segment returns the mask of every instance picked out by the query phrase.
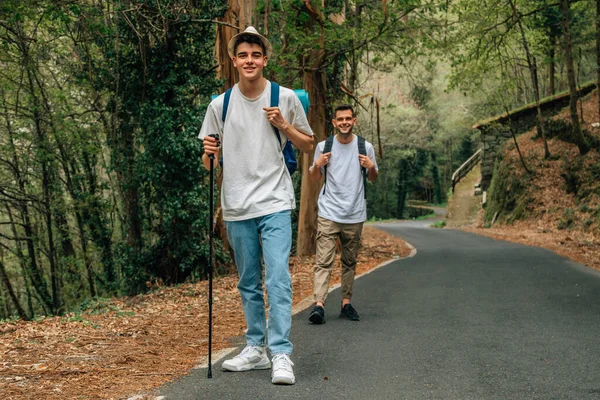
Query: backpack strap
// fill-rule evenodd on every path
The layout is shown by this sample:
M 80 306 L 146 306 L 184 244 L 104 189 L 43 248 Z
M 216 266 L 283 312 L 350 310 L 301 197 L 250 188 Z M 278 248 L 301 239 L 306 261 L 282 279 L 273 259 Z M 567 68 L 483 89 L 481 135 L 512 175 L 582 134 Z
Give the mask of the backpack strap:
M 223 125 L 225 122 L 231 95 L 232 91 L 232 88 L 229 88 L 225 93 L 223 106 L 222 115 L 222 119 Z M 219 163 L 223 168 L 223 157 L 222 152 L 219 159 Z M 223 127 L 224 130 L 224 125 Z
M 358 142 L 358 146 L 359 154 L 366 156 L 367 154 L 366 149 L 366 145 L 364 137 L 358 136 L 357 135 Z M 363 178 L 364 196 L 365 200 L 366 198 L 366 193 L 367 185 L 366 181 L 367 177 L 367 169 L 361 166 L 361 170 Z
M 335 139 L 335 135 L 331 135 L 326 139 L 323 151 L 323 155 L 324 154 L 331 152 L 333 144 L 333 140 Z M 326 165 L 322 168 L 324 168 L 324 179 L 323 190 L 323 194 L 325 194 L 327 178 L 327 165 Z
M 327 137 L 324 147 L 323 154 L 331 152 L 333 144 L 333 141 L 335 137 L 335 135 L 330 135 L 332 136 Z
M 224 101 L 223 105 L 222 116 L 222 120 L 224 124 L 226 118 L 227 112 L 232 90 L 232 88 L 229 88 L 225 93 Z
M 278 107 L 279 103 L 279 98 L 280 88 L 279 84 L 275 83 L 276 82 L 271 82 L 271 90 L 270 107 Z M 281 146 L 281 139 L 279 131 L 277 127 L 273 126 L 276 135 L 279 142 L 280 148 Z
M 291 176 L 297 168 L 297 163 L 295 154 L 291 142 L 288 140 L 282 150 L 286 166 Z M 270 107 L 279 107 L 280 89 L 279 84 L 271 81 L 271 88 Z M 232 87 L 225 92 L 222 114 L 222 120 L 224 125 L 232 91 Z M 281 149 L 282 146 L 281 137 L 278 128 L 274 126 L 273 127 Z M 223 165 L 222 160 L 222 154 L 220 161 L 221 165 Z
M 279 98 L 280 88 L 279 84 L 275 83 L 276 82 L 271 82 L 271 90 L 270 107 L 278 107 L 279 103 Z M 225 93 L 222 114 L 222 120 L 224 124 L 226 117 L 231 96 L 232 88 L 229 88 Z M 279 142 L 281 148 L 281 141 L 280 134 L 277 128 L 273 127 Z

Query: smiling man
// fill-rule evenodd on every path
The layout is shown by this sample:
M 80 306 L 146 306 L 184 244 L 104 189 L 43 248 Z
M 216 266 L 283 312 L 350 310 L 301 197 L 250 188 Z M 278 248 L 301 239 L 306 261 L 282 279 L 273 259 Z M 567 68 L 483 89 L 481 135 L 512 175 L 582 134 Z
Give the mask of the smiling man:
M 318 215 L 316 261 L 314 269 L 314 288 L 315 306 L 308 319 L 315 324 L 321 324 L 325 322 L 324 304 L 327 297 L 330 278 L 335 258 L 338 237 L 341 243 L 342 281 L 342 300 L 340 317 L 353 321 L 360 321 L 360 316 L 351 304 L 357 256 L 360 245 L 363 224 L 367 217 L 365 192 L 366 179 L 374 183 L 378 176 L 378 169 L 372 144 L 353 134 L 353 129 L 356 124 L 356 119 L 353 108 L 347 104 L 336 107 L 332 122 L 336 135 L 318 144 L 315 150 L 314 161 L 310 169 L 311 178 L 316 181 L 325 174 L 324 184 L 318 200 Z
M 272 355 L 272 384 L 294 384 L 296 380 L 290 355 L 293 347 L 289 339 L 291 326 L 292 290 L 289 269 L 289 257 L 292 243 L 291 210 L 295 208 L 294 192 L 290 174 L 286 167 L 282 150 L 288 140 L 305 153 L 313 150 L 313 134 L 299 99 L 291 89 L 280 87 L 278 107 L 271 106 L 271 90 L 275 84 L 262 77 L 272 51 L 270 42 L 252 27 L 248 27 L 245 31 L 234 36 L 228 44 L 228 51 L 241 79 L 231 90 L 226 115 L 223 115 L 225 95 L 219 96 L 210 103 L 199 135 L 204 144 L 203 164 L 209 169 L 209 155 L 214 155 L 216 160 L 223 152 L 223 177 L 221 193 L 221 203 L 229 241 L 233 248 L 239 276 L 238 287 L 247 324 L 246 346 L 240 354 L 222 364 L 222 369 L 235 372 L 271 368 L 266 349 L 267 344 Z M 262 279 L 263 259 L 269 308 L 268 333 Z M 221 147 L 217 141 L 209 134 L 218 134 L 221 139 Z M 280 132 L 281 144 L 278 139 L 275 128 Z

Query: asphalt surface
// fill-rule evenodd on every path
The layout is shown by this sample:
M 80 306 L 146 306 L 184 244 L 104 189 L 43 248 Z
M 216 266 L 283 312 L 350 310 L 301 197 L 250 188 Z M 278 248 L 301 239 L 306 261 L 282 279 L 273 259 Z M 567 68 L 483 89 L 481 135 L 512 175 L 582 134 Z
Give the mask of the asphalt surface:
M 339 288 L 331 293 L 326 304 L 326 324 L 317 326 L 307 322 L 310 308 L 294 316 L 291 339 L 294 344 L 293 360 L 297 383 L 293 386 L 278 386 L 270 384 L 270 370 L 233 373 L 220 371 L 222 360 L 213 365 L 213 379 L 207 379 L 207 369 L 199 369 L 161 389 L 159 394 L 167 400 L 208 399 L 571 399 L 600 399 L 600 276 L 598 272 L 567 260 L 547 250 L 499 241 L 456 230 L 428 228 L 422 221 L 382 224 L 378 227 L 411 243 L 418 251 L 414 257 L 397 260 L 355 281 L 354 305 L 361 316 L 360 323 L 338 319 L 341 298 Z

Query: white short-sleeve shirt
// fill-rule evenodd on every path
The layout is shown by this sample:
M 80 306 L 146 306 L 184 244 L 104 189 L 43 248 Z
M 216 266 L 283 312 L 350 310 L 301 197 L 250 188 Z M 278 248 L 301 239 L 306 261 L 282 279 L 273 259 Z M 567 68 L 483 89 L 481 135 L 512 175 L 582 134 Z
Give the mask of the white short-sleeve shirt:
M 342 144 L 334 137 L 330 158 L 327 167 L 327 174 L 325 186 L 325 191 L 321 188 L 318 200 L 318 215 L 322 217 L 338 223 L 356 223 L 363 222 L 367 219 L 366 204 L 362 172 L 359 159 L 358 138 L 353 134 L 353 140 L 348 144 Z M 365 140 L 366 154 L 374 162 L 374 166 L 378 171 L 373 145 Z M 325 140 L 316 145 L 313 164 L 324 152 Z M 323 167 L 320 172 L 325 173 Z
M 265 89 L 259 97 L 252 99 L 245 97 L 241 92 L 237 84 L 233 87 L 224 125 L 222 119 L 222 113 L 224 101 L 224 93 L 213 100 L 208 107 L 199 136 L 200 140 L 210 134 L 219 134 L 221 138 L 223 165 L 223 180 L 221 194 L 224 221 L 238 221 L 262 216 L 277 212 L 296 208 L 292 182 L 283 158 L 282 149 L 288 139 L 280 130 L 281 146 L 263 108 L 270 107 L 271 82 L 267 81 Z M 280 87 L 279 108 L 286 121 L 300 131 L 308 135 L 313 135 L 300 101 L 292 89 Z

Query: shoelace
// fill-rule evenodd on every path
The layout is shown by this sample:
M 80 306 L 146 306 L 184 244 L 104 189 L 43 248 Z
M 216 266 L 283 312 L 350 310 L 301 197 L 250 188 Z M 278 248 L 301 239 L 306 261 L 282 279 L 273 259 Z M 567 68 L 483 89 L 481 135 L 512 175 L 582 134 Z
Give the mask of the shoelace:
M 273 358 L 274 369 L 284 369 L 288 372 L 293 372 L 292 367 L 294 365 L 293 363 L 286 354 L 278 354 L 273 357 Z
M 260 350 L 255 346 L 246 346 L 242 351 L 237 357 L 242 358 L 248 358 L 252 355 L 250 353 L 253 351 L 260 353 Z

